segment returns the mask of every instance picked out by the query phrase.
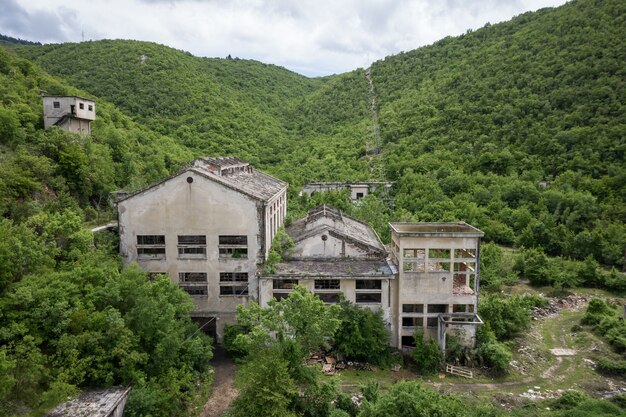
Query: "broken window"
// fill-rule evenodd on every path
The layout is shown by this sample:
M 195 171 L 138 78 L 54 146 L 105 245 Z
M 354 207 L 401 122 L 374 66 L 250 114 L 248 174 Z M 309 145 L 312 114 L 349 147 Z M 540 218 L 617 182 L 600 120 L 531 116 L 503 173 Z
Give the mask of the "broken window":
M 404 262 L 403 264 L 403 268 L 404 272 L 425 272 L 425 262 Z
M 203 272 L 179 272 L 179 287 L 191 295 L 202 296 L 208 294 L 207 287 L 207 273 Z
M 423 327 L 423 318 L 421 317 L 403 317 L 402 320 L 402 326 L 405 327 Z
M 239 285 L 240 286 L 220 286 L 220 296 L 247 296 L 248 294 L 248 287 L 247 285 L 243 286 Z
M 148 275 L 148 279 L 149 281 L 153 281 L 155 280 L 157 276 L 162 275 L 167 275 L 167 273 L 163 272 L 149 272 Z
M 424 304 L 404 304 L 402 305 L 403 311 L 403 313 L 423 313 L 424 307 L 423 309 Z
M 197 285 L 181 284 L 179 284 L 180 288 L 185 291 L 190 295 L 193 296 L 207 296 L 208 294 L 208 290 L 206 285 L 201 286 Z
M 449 259 L 450 257 L 450 253 L 451 253 L 450 249 L 429 249 L 429 258 L 434 258 Z
M 53 104 L 53 108 L 57 109 L 60 108 L 60 102 L 58 101 L 54 101 Z
M 402 336 L 401 341 L 402 347 L 415 347 L 415 341 L 413 336 Z
M 277 292 L 279 293 L 274 292 L 273 294 L 273 298 L 277 299 L 275 300 L 280 300 L 284 299 L 288 297 L 290 293 L 288 292 Z
M 438 317 L 429 317 L 431 318 L 427 318 L 427 327 L 430 328 L 437 328 L 438 326 Z
M 137 259 L 142 260 L 158 260 L 165 259 L 165 235 L 137 235 Z
M 323 302 L 328 303 L 339 303 L 340 301 L 340 293 L 316 293 L 316 294 Z
M 467 258 L 472 259 L 476 257 L 476 249 L 455 249 L 454 252 L 454 257 L 457 258 Z
M 219 236 L 219 258 L 247 258 L 248 254 L 247 236 L 243 236 L 239 235 L 236 236 L 232 235 L 226 236 Z
M 340 289 L 340 280 L 338 279 L 316 279 L 315 281 L 314 288 L 317 290 L 336 289 Z
M 453 307 L 453 313 L 463 312 L 467 312 L 467 305 L 463 304 L 454 304 Z
M 473 272 L 475 268 L 475 262 L 455 262 L 454 265 L 454 271 L 471 271 Z
M 188 283 L 193 282 L 201 282 L 206 283 L 207 281 L 207 273 L 201 272 L 182 272 L 180 273 L 179 274 L 179 282 L 184 282 Z
M 220 272 L 220 296 L 248 296 L 248 273 L 242 272 Z
M 88 105 L 88 111 L 93 111 L 93 105 L 89 104 L 91 105 Z
M 202 259 L 206 259 L 206 236 L 202 235 L 178 235 L 178 257 L 182 259 L 197 258 Z
M 382 281 L 378 279 L 373 279 L 369 280 L 356 280 L 356 289 L 359 290 L 381 290 L 382 288 Z
M 248 273 L 236 272 L 220 272 L 220 281 L 221 283 L 226 282 L 248 282 Z
M 425 249 L 405 248 L 403 252 L 404 258 L 408 258 L 425 259 Z
M 366 292 L 368 293 L 356 293 L 355 296 L 355 302 L 358 304 L 371 304 L 373 303 L 380 304 L 382 299 L 381 293 L 372 293 Z
M 298 286 L 298 280 L 274 280 L 273 283 L 273 289 L 292 290 L 297 284 Z
M 446 313 L 448 305 L 446 304 L 429 304 L 428 307 L 428 313 Z
M 84 108 L 84 103 L 79 103 L 79 109 L 83 110 Z
M 364 193 L 362 192 L 357 192 L 356 195 L 356 199 L 360 199 L 364 197 Z
M 435 272 L 450 271 L 450 266 L 451 268 L 450 262 L 429 262 L 431 272 Z

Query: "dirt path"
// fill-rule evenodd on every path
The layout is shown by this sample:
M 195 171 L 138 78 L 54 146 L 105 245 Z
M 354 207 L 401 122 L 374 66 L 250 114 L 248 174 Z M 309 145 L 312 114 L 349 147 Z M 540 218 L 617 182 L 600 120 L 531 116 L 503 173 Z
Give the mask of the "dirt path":
M 212 365 L 215 373 L 212 393 L 205 405 L 202 412 L 199 417 L 219 417 L 222 413 L 228 409 L 231 403 L 238 396 L 238 391 L 234 386 L 234 376 L 238 367 L 221 347 L 216 347 L 214 353 L 214 357 L 212 361 Z

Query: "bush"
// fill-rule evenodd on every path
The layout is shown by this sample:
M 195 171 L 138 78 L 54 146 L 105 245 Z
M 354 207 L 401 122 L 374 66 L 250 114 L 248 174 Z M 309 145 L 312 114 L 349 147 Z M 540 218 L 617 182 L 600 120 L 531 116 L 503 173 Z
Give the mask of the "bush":
M 571 409 L 577 407 L 589 398 L 584 393 L 574 390 L 570 390 L 563 393 L 562 396 L 554 401 L 553 406 L 556 409 Z
M 234 357 L 239 358 L 244 357 L 247 353 L 241 346 L 234 343 L 238 335 L 246 333 L 246 327 L 236 324 L 228 324 L 224 326 L 224 332 L 223 343 L 224 347 L 228 353 Z
M 597 364 L 597 370 L 602 373 L 608 375 L 613 375 L 626 376 L 626 360 L 612 360 L 605 358 L 601 358 Z
M 348 358 L 358 360 L 366 361 L 383 366 L 390 366 L 392 359 L 388 344 L 390 334 L 382 317 L 382 312 L 360 308 L 348 301 L 341 302 L 341 309 L 339 317 L 341 321 L 341 325 L 334 338 L 334 343 L 338 351 Z
M 425 375 L 432 374 L 439 372 L 443 362 L 443 358 L 437 342 L 433 340 L 424 341 L 423 330 L 418 328 L 414 333 L 415 347 L 411 354 L 412 358 L 416 364 L 420 372 Z
M 532 307 L 544 305 L 546 301 L 543 297 L 526 295 L 522 296 L 515 295 L 506 299 L 500 294 L 493 293 L 481 298 L 479 306 L 479 313 L 483 320 L 488 324 L 498 340 L 508 339 L 514 336 L 519 332 L 529 327 L 531 318 L 530 309 Z
M 494 333 L 490 328 L 488 324 L 480 327 L 477 332 L 477 347 L 476 352 L 479 359 L 483 364 L 494 369 L 497 372 L 503 372 L 508 368 L 512 355 L 511 351 L 505 344 L 498 342 Z

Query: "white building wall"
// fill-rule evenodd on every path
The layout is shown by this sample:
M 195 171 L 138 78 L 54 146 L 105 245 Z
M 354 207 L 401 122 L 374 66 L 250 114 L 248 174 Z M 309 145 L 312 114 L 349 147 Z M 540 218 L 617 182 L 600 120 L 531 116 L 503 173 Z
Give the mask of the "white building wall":
M 173 282 L 179 283 L 179 272 L 207 272 L 208 296 L 192 296 L 196 309 L 195 314 L 217 317 L 217 338 L 221 338 L 224 323 L 234 322 L 237 304 L 246 303 L 249 297 L 254 299 L 258 293 L 256 274 L 257 266 L 265 260 L 263 247 L 265 227 L 262 223 L 264 216 L 262 203 L 237 191 L 205 178 L 189 170 L 118 204 L 120 231 L 120 249 L 126 264 L 137 262 L 147 271 L 168 273 Z M 162 260 L 137 260 L 137 235 L 165 235 L 166 257 Z M 220 296 L 220 272 L 248 272 L 249 296 Z M 178 235 L 206 235 L 206 259 L 180 259 L 178 255 Z M 248 258 L 219 258 L 219 235 L 247 235 Z M 188 178 L 193 180 L 190 184 Z

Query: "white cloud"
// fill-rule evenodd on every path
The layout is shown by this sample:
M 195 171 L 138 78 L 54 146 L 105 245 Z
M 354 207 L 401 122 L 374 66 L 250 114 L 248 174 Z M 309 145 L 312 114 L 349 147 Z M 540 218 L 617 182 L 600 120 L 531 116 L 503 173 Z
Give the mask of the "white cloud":
M 276 64 L 312 76 L 349 71 L 358 67 L 366 67 L 373 61 L 398 52 L 429 44 L 448 35 L 457 35 L 484 26 L 486 22 L 497 23 L 526 11 L 563 4 L 565 0 L 302 0 L 235 0 L 231 1 L 209 0 L 80 0 L 0 0 L 5 17 L 0 20 L 0 33 L 36 41 L 48 42 L 81 41 L 83 31 L 86 39 L 134 39 L 152 41 L 188 51 L 199 56 L 236 56 Z

